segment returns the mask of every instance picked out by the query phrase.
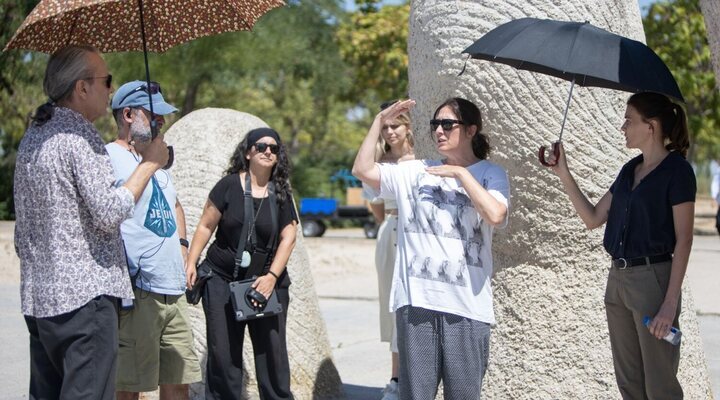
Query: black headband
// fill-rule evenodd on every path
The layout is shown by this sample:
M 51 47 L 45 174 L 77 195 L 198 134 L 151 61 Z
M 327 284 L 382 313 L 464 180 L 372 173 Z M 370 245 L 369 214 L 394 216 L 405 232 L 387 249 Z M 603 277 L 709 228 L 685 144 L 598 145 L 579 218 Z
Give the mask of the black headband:
M 258 140 L 264 137 L 270 137 L 276 140 L 277 144 L 282 144 L 278 133 L 274 130 L 270 128 L 257 128 L 248 132 L 247 137 L 247 144 L 248 148 L 252 147 Z

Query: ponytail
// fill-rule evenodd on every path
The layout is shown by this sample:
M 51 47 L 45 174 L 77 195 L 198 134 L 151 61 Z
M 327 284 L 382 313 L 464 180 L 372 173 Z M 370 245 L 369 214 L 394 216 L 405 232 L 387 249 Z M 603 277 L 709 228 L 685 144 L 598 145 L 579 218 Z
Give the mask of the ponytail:
M 667 96 L 661 94 L 649 92 L 641 92 L 631 96 L 627 103 L 635 108 L 640 114 L 645 121 L 652 119 L 657 119 L 661 127 L 663 140 L 669 141 L 665 148 L 670 151 L 677 151 L 684 156 L 687 156 L 687 152 L 689 148 L 689 136 L 686 113 L 681 105 L 672 102 Z
M 687 156 L 687 152 L 689 148 L 689 137 L 687 124 L 687 120 L 684 109 L 679 104 L 672 103 L 671 107 L 672 111 L 675 116 L 675 122 L 672 127 L 668 136 L 667 136 L 670 142 L 666 145 L 666 149 L 672 151 L 679 151 L 683 156 Z
M 54 113 L 54 109 L 56 105 L 54 101 L 50 100 L 37 108 L 34 115 L 30 118 L 33 120 L 33 124 L 37 126 L 42 126 L 53 117 Z

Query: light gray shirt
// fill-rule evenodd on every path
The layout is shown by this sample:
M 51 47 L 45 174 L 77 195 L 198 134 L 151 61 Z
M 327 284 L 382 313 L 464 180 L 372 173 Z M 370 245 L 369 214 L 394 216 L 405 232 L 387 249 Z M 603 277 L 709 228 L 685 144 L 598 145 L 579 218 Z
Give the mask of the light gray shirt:
M 55 316 L 78 309 L 100 294 L 131 299 L 132 294 L 119 227 L 123 220 L 132 215 L 134 200 L 132 193 L 125 187 L 115 188 L 113 170 L 103 142 L 94 126 L 80 114 L 67 108 L 55 107 L 53 118 L 41 126 L 32 125 L 24 135 L 17 154 L 14 187 L 14 196 L 16 212 L 15 245 L 21 267 L 21 301 L 23 314 L 39 318 Z

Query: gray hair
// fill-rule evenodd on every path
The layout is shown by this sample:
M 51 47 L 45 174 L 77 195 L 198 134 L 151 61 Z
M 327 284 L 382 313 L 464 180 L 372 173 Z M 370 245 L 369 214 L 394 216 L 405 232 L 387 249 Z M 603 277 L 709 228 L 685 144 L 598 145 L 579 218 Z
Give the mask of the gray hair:
M 97 49 L 89 46 L 69 46 L 57 51 L 51 56 L 46 69 L 43 85 L 44 91 L 51 101 L 56 102 L 67 99 L 71 96 L 75 83 L 79 80 L 90 77 L 94 72 L 87 61 L 87 57 L 88 53 L 98 53 Z
M 57 102 L 68 99 L 72 95 L 75 85 L 78 80 L 85 79 L 91 76 L 94 72 L 87 61 L 87 57 L 89 53 L 98 53 L 98 50 L 90 46 L 75 45 L 63 48 L 52 54 L 48 62 L 43 83 L 43 88 L 45 93 L 48 97 L 49 101 L 37 108 L 36 112 L 33 118 L 35 125 L 42 125 L 52 118 L 54 112 L 53 109 Z

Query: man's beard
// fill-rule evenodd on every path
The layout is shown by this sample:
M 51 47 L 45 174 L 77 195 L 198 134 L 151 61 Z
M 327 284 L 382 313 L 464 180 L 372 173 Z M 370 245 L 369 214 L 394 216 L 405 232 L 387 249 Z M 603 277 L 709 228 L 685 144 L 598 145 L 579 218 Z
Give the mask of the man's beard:
M 146 143 L 151 141 L 152 137 L 152 132 L 150 127 L 145 125 L 139 118 L 133 120 L 130 126 L 130 130 L 129 132 L 131 140 L 141 143 Z

